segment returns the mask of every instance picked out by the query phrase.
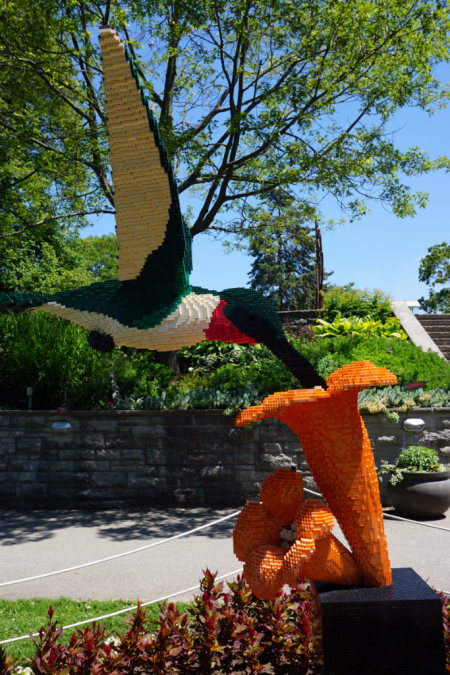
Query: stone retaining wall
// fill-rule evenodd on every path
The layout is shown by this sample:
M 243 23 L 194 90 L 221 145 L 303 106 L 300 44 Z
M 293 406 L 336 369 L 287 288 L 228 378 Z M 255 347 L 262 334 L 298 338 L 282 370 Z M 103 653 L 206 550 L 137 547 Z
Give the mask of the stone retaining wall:
M 0 411 L 0 506 L 4 508 L 31 508 L 35 507 L 82 508 L 142 505 L 240 505 L 249 499 L 257 499 L 261 482 L 274 470 L 295 463 L 303 474 L 306 488 L 317 489 L 311 476 L 299 441 L 288 427 L 275 419 L 266 420 L 250 429 L 235 429 L 233 417 L 224 417 L 221 411 L 105 411 L 73 412 L 63 416 L 54 412 Z M 450 464 L 450 409 L 428 409 L 400 415 L 400 424 L 391 423 L 383 414 L 364 414 L 364 420 L 371 439 L 377 466 L 384 459 L 392 463 L 398 455 L 403 436 L 402 421 L 408 417 L 424 418 L 432 443 L 440 452 L 441 462 Z M 71 429 L 68 434 L 57 434 L 52 429 L 52 423 L 70 421 Z M 414 435 L 406 434 L 409 445 L 413 443 Z

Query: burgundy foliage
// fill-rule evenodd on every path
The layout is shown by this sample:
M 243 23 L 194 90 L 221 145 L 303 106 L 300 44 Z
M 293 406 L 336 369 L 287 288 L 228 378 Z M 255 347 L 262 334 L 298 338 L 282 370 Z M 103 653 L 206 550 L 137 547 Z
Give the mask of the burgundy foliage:
M 444 637 L 445 648 L 446 658 L 446 669 L 450 674 L 450 595 L 445 594 L 441 591 L 435 591 L 439 596 L 441 600 L 442 604 L 443 617 Z
M 228 582 L 229 590 L 224 592 L 222 583 L 216 583 L 216 575 L 206 570 L 200 587 L 201 591 L 186 614 L 181 614 L 173 603 L 163 604 L 158 621 L 149 621 L 141 605 L 125 619 L 126 629 L 123 633 L 114 635 L 114 644 L 110 640 L 111 636 L 97 623 L 74 632 L 68 645 L 61 643 L 62 628 L 58 628 L 50 606 L 48 626 L 40 630 L 38 637 L 34 638 L 35 654 L 28 664 L 34 675 L 201 675 L 243 673 L 255 674 L 259 672 L 288 675 L 319 675 L 322 671 L 320 622 L 314 610 L 315 604 L 308 585 L 302 582 L 289 594 L 281 593 L 272 601 L 261 601 L 253 595 L 244 579 L 238 576 L 236 581 Z M 450 597 L 438 592 L 442 602 L 447 668 L 450 674 Z M 0 675 L 13 675 L 17 663 L 0 647 Z

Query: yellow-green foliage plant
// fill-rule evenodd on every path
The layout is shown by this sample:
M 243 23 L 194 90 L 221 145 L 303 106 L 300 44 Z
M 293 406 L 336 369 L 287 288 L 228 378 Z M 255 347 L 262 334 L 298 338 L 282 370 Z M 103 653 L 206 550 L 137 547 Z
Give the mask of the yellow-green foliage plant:
M 401 340 L 407 340 L 407 335 L 401 327 L 401 321 L 394 317 L 388 318 L 384 323 L 380 320 L 375 320 L 368 316 L 363 318 L 357 317 L 342 317 L 339 311 L 332 323 L 322 319 L 317 319 L 317 324 L 313 328 L 314 333 L 321 337 L 334 337 L 345 336 L 352 337 L 364 335 L 379 337 L 395 338 Z

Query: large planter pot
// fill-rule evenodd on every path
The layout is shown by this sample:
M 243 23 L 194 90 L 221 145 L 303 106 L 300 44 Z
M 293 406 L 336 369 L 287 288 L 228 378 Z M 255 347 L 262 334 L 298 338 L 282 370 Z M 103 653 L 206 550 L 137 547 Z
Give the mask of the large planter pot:
M 430 518 L 443 515 L 450 507 L 450 470 L 439 472 L 403 472 L 403 480 L 394 485 L 388 482 L 387 487 L 387 495 L 395 509 L 403 515 L 416 518 Z

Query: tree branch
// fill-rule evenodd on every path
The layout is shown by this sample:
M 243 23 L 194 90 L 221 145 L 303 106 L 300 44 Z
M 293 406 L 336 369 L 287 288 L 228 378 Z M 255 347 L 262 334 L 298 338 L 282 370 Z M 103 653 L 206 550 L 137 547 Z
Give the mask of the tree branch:
M 75 212 L 58 216 L 46 217 L 36 223 L 29 225 L 18 231 L 12 233 L 4 234 L 0 235 L 0 239 L 8 238 L 19 235 L 30 229 L 43 225 L 51 221 L 54 221 L 63 218 L 67 218 L 79 216 L 83 216 L 93 214 L 114 214 L 117 212 L 101 209 L 96 210 Z

